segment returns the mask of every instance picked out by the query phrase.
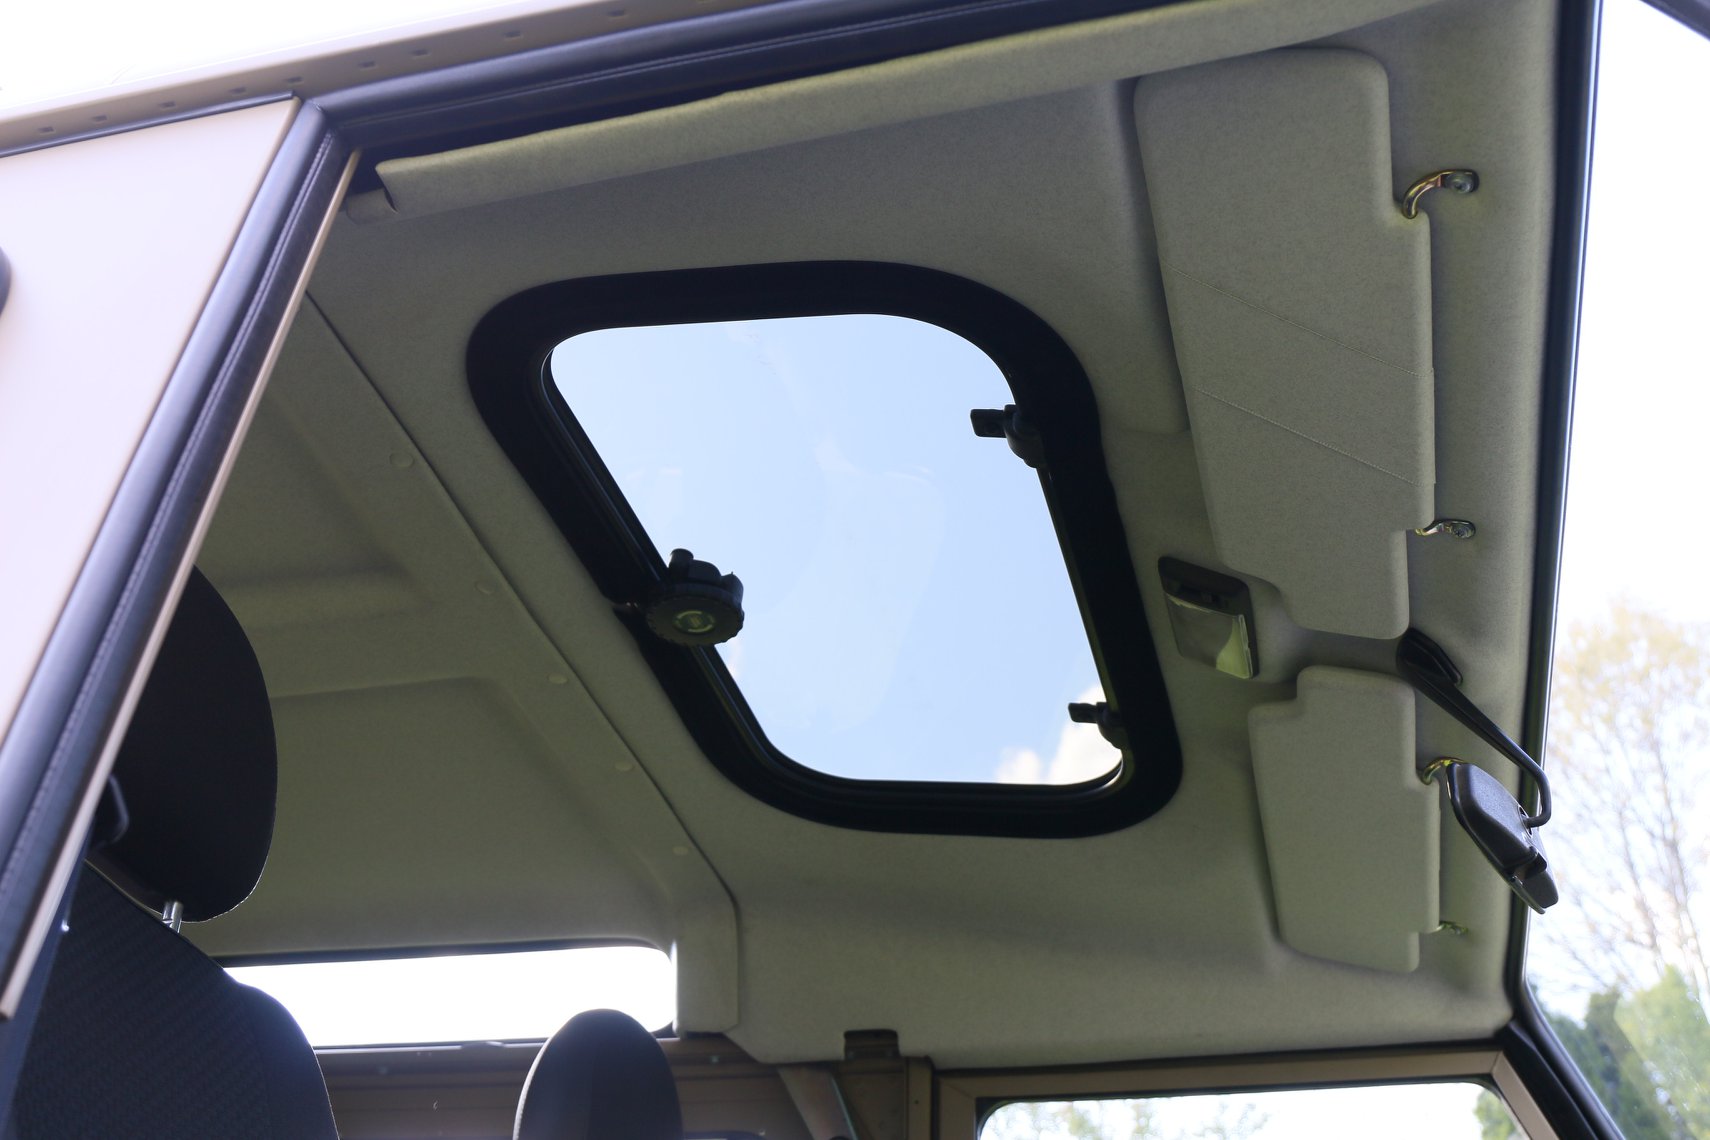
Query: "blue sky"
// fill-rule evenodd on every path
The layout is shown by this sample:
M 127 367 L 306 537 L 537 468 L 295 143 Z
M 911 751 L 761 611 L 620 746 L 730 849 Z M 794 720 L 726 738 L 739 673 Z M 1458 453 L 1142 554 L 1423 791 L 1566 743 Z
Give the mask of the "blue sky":
M 1002 406 L 1014 399 L 992 360 L 961 337 L 930 324 L 891 316 L 854 315 L 602 330 L 571 338 L 552 357 L 555 381 L 664 557 L 679 545 L 741 577 L 745 587 L 746 627 L 720 650 L 769 737 L 787 756 L 827 772 L 858 778 L 987 780 L 1020 773 L 1023 756 L 1053 754 L 1067 725 L 1066 704 L 1096 693 L 1098 679 L 1037 476 L 1000 441 L 973 436 L 968 410 Z M 1107 770 L 1120 758 L 1090 727 L 1070 730 Z

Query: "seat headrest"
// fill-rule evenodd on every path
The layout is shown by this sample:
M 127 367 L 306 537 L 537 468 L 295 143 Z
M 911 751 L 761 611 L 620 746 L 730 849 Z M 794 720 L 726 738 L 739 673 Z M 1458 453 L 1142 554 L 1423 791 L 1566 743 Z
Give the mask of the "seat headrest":
M 666 1056 L 655 1037 L 631 1017 L 613 1010 L 595 1010 L 576 1015 L 545 1044 L 530 1070 L 519 1105 L 514 1140 L 683 1140 L 683 1127 L 676 1088 Z
M 275 738 L 266 687 L 256 655 L 238 621 L 202 573 L 192 570 L 120 749 L 113 772 L 127 821 L 118 837 L 90 854 L 89 861 L 136 900 L 157 910 L 176 899 L 187 921 L 209 919 L 232 909 L 253 891 L 265 864 L 274 826 L 277 771 Z

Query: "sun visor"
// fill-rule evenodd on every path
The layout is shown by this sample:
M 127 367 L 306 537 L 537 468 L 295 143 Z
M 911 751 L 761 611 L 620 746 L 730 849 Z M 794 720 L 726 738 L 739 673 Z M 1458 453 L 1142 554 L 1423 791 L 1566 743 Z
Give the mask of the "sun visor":
M 1434 462 L 1429 222 L 1402 217 L 1393 186 L 1386 73 L 1370 56 L 1342 50 L 1290 50 L 1147 77 L 1137 84 L 1136 117 L 1170 317 L 1214 540 L 1228 567 L 1275 583 L 1293 620 L 1304 627 L 1374 638 L 1398 637 L 1408 625 L 1406 534 L 1432 521 Z
M 1299 675 L 1296 700 L 1258 706 L 1248 715 L 1255 781 L 1281 937 L 1292 948 L 1316 956 L 1389 971 L 1411 972 L 1419 963 L 1419 936 L 1439 926 L 1440 810 L 1436 790 L 1418 780 L 1415 761 L 1414 694 L 1407 684 L 1391 676 L 1331 667 L 1309 667 Z

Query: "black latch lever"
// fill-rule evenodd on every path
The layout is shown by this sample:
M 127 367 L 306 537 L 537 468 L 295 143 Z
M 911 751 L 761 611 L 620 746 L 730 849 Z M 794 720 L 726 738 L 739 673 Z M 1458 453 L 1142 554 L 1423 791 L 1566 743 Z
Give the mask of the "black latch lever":
M 1006 438 L 1011 451 L 1031 468 L 1041 469 L 1045 462 L 1043 442 L 1036 428 L 1018 407 L 1012 404 L 1000 409 L 974 409 L 969 413 L 974 435 L 984 438 Z

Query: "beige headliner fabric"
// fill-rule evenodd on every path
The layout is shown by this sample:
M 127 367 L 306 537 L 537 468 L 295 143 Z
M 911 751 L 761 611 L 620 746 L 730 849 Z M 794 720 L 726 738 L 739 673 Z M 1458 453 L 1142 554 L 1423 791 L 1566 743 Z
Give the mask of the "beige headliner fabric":
M 1405 532 L 1431 521 L 1434 459 L 1429 220 L 1401 218 L 1391 185 L 1387 77 L 1378 60 L 1351 51 L 1291 50 L 1143 78 L 1137 87 L 1136 120 L 1175 341 L 1216 545 L 1226 564 L 1277 584 L 1290 617 L 1304 627 L 1375 638 L 1397 637 L 1408 624 Z
M 1329 35 L 1433 2 L 1419 0 L 1197 0 L 950 49 L 725 95 L 688 104 L 429 155 L 385 161 L 378 168 L 392 209 L 408 217 L 559 189 L 792 143 L 1089 86 Z M 357 209 L 363 219 L 383 217 L 387 211 L 371 199 Z
M 1255 781 L 1279 929 L 1284 941 L 1301 952 L 1381 970 L 1412 971 L 1419 965 L 1420 937 L 1439 926 L 1440 816 L 1437 791 L 1416 777 L 1414 695 L 1410 687 L 1392 676 L 1316 665 L 1300 673 L 1295 701 L 1257 706 L 1249 715 Z
M 1501 980 L 1510 895 L 1458 834 L 1443 842 L 1442 909 L 1472 933 L 1423 938 L 1418 970 L 1393 974 L 1307 957 L 1278 941 L 1248 754 L 1246 715 L 1253 704 L 1289 700 L 1292 676 L 1313 663 L 1385 671 L 1391 646 L 1296 627 L 1270 584 L 1254 582 L 1266 683 L 1244 684 L 1164 652 L 1162 664 L 1189 761 L 1181 794 L 1151 822 L 1116 834 L 1064 842 L 867 834 L 813 825 L 761 805 L 725 781 L 697 751 L 635 650 L 540 506 L 474 416 L 461 366 L 469 329 L 496 301 L 540 282 L 601 273 L 840 256 L 905 261 L 959 273 L 1007 292 L 1053 323 L 1083 360 L 1098 397 L 1108 461 L 1154 629 L 1165 630 L 1153 568 L 1162 553 L 1217 566 L 1192 439 L 1179 431 L 1179 395 L 1125 86 L 1111 85 L 816 140 L 382 225 L 338 225 L 310 291 L 519 599 L 609 726 L 576 742 L 590 771 L 629 755 L 639 762 L 733 898 L 741 945 L 728 979 L 741 990 L 737 1042 L 766 1061 L 835 1059 L 848 1028 L 894 1027 L 907 1051 L 949 1066 L 1042 1064 L 1479 1037 L 1507 1019 Z M 1481 532 L 1471 544 L 1409 539 L 1412 617 L 1463 666 L 1468 694 L 1516 732 L 1524 677 L 1545 269 L 1550 219 L 1554 6 L 1546 0 L 1450 0 L 1335 39 L 1382 61 L 1390 80 L 1394 180 L 1451 162 L 1479 169 L 1486 187 L 1472 197 L 1434 204 L 1438 512 L 1476 519 Z M 576 907 L 536 912 L 556 873 L 471 848 L 440 909 L 419 921 L 447 941 L 524 914 L 569 936 L 589 929 Z M 1420 752 L 1480 755 L 1479 746 L 1433 708 L 1419 709 L 1416 730 Z M 252 944 L 290 939 L 290 915 L 257 898 L 245 935 Z M 618 827 L 605 836 L 664 876 L 660 832 Z M 326 946 L 358 945 L 384 926 L 345 911 L 321 926 Z M 385 830 L 400 801 L 353 811 L 348 824 Z M 470 796 L 471 828 L 501 832 L 509 821 Z M 660 878 L 669 910 L 681 912 L 703 896 Z M 415 874 L 438 874 L 443 856 L 418 850 Z M 311 867 L 297 864 L 301 879 L 289 889 L 312 898 Z
M 219 953 L 532 941 L 575 936 L 640 938 L 677 953 L 680 1016 L 696 1027 L 735 1023 L 736 928 L 732 901 L 655 786 L 533 621 L 447 497 L 430 464 L 396 422 L 311 304 L 295 324 L 199 560 L 250 634 L 269 686 L 280 750 L 279 810 L 274 846 L 255 895 L 227 915 L 187 929 L 202 946 Z

